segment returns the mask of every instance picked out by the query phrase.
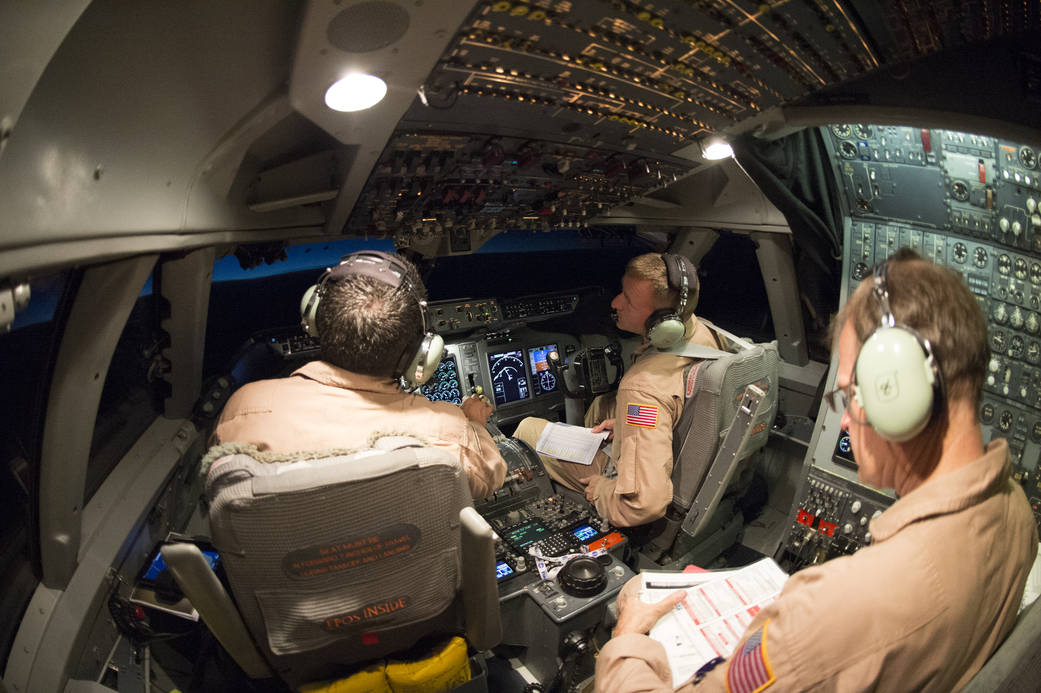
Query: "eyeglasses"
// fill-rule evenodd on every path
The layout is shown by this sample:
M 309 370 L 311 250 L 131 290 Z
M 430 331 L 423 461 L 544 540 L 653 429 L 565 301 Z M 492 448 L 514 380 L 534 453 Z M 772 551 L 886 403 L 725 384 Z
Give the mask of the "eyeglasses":
M 837 388 L 824 394 L 824 398 L 832 412 L 840 414 L 844 412 L 848 412 L 852 420 L 859 424 L 866 424 L 867 421 L 863 414 L 863 410 L 858 405 L 856 414 L 849 409 L 851 402 L 855 399 L 852 394 L 853 383 L 846 386 Z

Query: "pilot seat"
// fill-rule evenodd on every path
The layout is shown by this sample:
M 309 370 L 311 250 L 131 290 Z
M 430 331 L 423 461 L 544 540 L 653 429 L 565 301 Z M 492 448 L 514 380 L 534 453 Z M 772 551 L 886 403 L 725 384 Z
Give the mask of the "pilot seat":
M 486 651 L 501 640 L 492 530 L 474 509 L 461 463 L 445 451 L 421 445 L 416 439 L 384 437 L 373 441 L 373 447 L 348 454 L 295 454 L 274 460 L 271 452 L 226 454 L 212 463 L 205 481 L 213 543 L 220 551 L 234 603 L 193 544 L 168 544 L 162 554 L 178 583 L 215 636 L 251 678 L 277 676 L 295 689 L 312 682 L 335 680 L 365 669 L 365 675 L 380 671 L 386 657 L 412 649 L 421 650 L 436 639 L 462 634 L 473 650 Z M 456 690 L 480 691 L 485 681 L 477 676 Z

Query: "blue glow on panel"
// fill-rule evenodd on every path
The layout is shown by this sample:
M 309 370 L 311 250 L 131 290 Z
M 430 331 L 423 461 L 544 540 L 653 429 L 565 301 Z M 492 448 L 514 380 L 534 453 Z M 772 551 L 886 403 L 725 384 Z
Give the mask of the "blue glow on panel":
M 336 241 L 290 246 L 285 249 L 287 259 L 274 262 L 270 265 L 263 264 L 244 271 L 240 265 L 238 259 L 233 253 L 215 262 L 213 278 L 214 282 L 254 279 L 273 276 L 311 269 L 319 272 L 330 266 L 337 264 L 342 256 L 361 250 L 374 250 L 393 253 L 395 249 L 392 239 L 347 239 Z

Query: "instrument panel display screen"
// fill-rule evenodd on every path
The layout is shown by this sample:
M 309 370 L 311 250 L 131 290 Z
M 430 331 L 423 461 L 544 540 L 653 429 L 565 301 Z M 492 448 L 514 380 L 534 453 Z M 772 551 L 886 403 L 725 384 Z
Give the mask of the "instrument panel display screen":
M 557 383 L 555 377 L 549 368 L 548 355 L 551 351 L 557 351 L 557 344 L 528 348 L 528 354 L 534 395 L 538 396 L 552 392 L 557 389 Z
M 540 519 L 536 518 L 527 521 L 508 530 L 505 534 L 503 538 L 517 549 L 521 551 L 532 544 L 550 535 L 550 531 Z
M 421 386 L 421 392 L 429 401 L 442 401 L 462 404 L 462 389 L 455 357 L 451 354 L 446 354 L 441 360 L 435 372 L 427 382 Z
M 501 405 L 529 398 L 529 383 L 524 361 L 524 353 L 520 350 L 489 354 L 488 357 L 495 403 Z
M 841 431 L 833 456 L 833 461 L 842 466 L 855 470 L 859 469 L 852 450 L 851 440 L 848 431 Z
M 500 580 L 514 573 L 514 569 L 505 561 L 499 561 L 496 565 L 496 579 Z
M 598 535 L 598 531 L 588 524 L 584 524 L 572 530 L 572 534 L 580 541 L 587 541 Z

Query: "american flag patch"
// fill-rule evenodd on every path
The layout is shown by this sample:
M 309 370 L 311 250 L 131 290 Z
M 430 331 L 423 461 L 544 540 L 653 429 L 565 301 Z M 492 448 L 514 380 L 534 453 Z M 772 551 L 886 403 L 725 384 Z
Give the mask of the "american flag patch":
M 727 677 L 728 690 L 732 693 L 756 693 L 767 688 L 776 680 L 768 661 L 765 642 L 767 622 L 751 636 L 735 651 L 728 666 Z
M 652 428 L 656 427 L 658 415 L 658 407 L 654 405 L 637 404 L 627 403 L 625 423 L 631 425 Z

